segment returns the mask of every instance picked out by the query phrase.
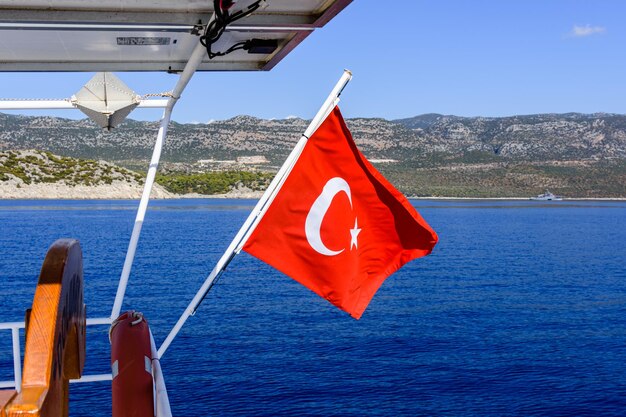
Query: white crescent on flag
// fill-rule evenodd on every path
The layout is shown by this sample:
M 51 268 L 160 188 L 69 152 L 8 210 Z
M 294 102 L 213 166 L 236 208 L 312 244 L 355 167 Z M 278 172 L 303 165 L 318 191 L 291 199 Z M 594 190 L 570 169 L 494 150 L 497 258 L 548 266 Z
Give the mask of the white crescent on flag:
M 335 251 L 328 248 L 323 242 L 321 238 L 320 231 L 324 217 L 330 206 L 334 197 L 342 191 L 346 193 L 350 202 L 350 206 L 352 207 L 351 191 L 348 183 L 343 178 L 335 177 L 326 182 L 322 192 L 315 201 L 311 207 L 305 221 L 305 232 L 308 243 L 316 252 L 326 256 L 335 256 L 343 252 L 345 249 Z M 351 246 L 356 246 L 356 237 L 352 232 L 353 238 Z M 355 229 L 357 224 L 355 218 Z

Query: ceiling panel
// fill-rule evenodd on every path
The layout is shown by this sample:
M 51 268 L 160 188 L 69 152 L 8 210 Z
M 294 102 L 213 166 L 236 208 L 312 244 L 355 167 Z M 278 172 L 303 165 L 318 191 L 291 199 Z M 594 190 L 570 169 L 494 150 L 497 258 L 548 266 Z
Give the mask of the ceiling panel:
M 80 0 L 24 1 L 0 0 L 0 71 L 181 71 L 197 42 L 205 24 L 209 21 L 212 11 L 209 0 L 166 1 L 162 0 Z M 267 0 L 266 5 L 251 15 L 232 24 L 213 48 L 214 51 L 224 50 L 237 42 L 255 38 L 277 40 L 279 49 L 270 54 L 250 54 L 245 51 L 237 51 L 224 57 L 206 58 L 199 67 L 200 71 L 221 70 L 269 70 L 314 30 L 323 25 L 349 4 L 352 0 Z M 240 0 L 233 9 L 248 7 L 254 0 Z
M 0 8 L 11 9 L 74 10 L 106 10 L 123 12 L 128 11 L 194 11 L 213 12 L 211 0 L 90 0 L 0 0 Z M 270 12 L 293 13 L 304 13 L 319 12 L 329 6 L 334 1 L 324 0 L 268 0 L 265 9 Z M 246 7 L 254 0 L 241 0 L 236 4 L 240 7 Z

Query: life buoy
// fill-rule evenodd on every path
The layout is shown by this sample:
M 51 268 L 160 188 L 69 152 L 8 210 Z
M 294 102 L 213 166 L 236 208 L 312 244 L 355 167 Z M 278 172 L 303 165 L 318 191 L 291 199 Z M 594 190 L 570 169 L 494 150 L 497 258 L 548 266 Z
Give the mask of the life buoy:
M 142 314 L 134 311 L 129 311 L 124 313 L 113 322 L 109 333 L 111 346 L 112 386 L 112 417 L 154 417 L 153 384 L 150 333 L 148 324 Z

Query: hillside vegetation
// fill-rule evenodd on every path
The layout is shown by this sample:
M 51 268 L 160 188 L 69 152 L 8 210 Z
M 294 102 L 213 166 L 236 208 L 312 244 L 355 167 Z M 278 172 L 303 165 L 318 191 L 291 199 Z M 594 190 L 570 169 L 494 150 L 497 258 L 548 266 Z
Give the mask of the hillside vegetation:
M 13 179 L 25 184 L 52 183 L 61 183 L 72 186 L 81 185 L 93 186 L 91 185 L 111 184 L 115 181 L 136 182 L 143 182 L 143 176 L 137 173 L 104 161 L 87 160 L 55 155 L 47 151 L 27 150 L 29 151 L 14 151 L 0 152 L 0 182 L 8 181 Z
M 626 198 L 626 162 L 622 161 L 591 163 L 566 162 L 542 163 L 518 163 L 464 164 L 426 168 L 402 169 L 390 167 L 383 167 L 382 172 L 407 195 L 419 197 L 471 197 L 486 198 L 527 197 L 539 194 L 547 190 L 569 198 Z
M 165 174 L 161 173 L 157 175 L 156 181 L 167 189 L 168 191 L 179 194 L 185 194 L 194 193 L 207 195 L 220 194 L 224 194 L 236 188 L 243 187 L 251 191 L 260 191 L 265 190 L 271 181 L 274 175 L 274 173 L 237 171 L 216 171 L 218 172 L 195 173 L 173 172 Z
M 103 161 L 89 160 L 55 155 L 46 151 L 26 150 L 28 151 L 12 151 L 0 152 L 0 184 L 10 183 L 17 188 L 37 184 L 57 184 L 72 187 L 88 187 L 124 183 L 141 188 L 144 182 L 144 174 L 137 172 Z M 225 194 L 232 190 L 243 188 L 250 191 L 259 191 L 265 189 L 273 177 L 274 173 L 237 171 L 222 171 L 218 172 L 198 173 L 173 172 L 159 173 L 156 178 L 156 182 L 171 193 L 180 194 L 196 193 L 209 195 L 216 194 Z

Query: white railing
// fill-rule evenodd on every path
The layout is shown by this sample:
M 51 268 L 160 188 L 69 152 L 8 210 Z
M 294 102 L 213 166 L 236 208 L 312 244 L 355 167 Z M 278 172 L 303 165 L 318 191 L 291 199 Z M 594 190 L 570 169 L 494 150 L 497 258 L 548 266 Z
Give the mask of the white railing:
M 21 346 L 19 334 L 19 330 L 25 328 L 25 322 L 7 322 L 3 323 L 0 323 L 0 330 L 11 330 L 13 351 L 14 381 L 0 381 L 0 388 L 15 388 L 18 393 L 21 389 L 22 376 L 21 357 Z M 83 375 L 80 379 L 69 381 L 73 383 L 84 382 L 109 381 L 112 380 L 112 374 Z M 98 325 L 111 325 L 111 319 L 107 317 L 105 318 L 97 318 L 87 319 L 87 326 Z
M 16 100 L 4 99 L 0 99 L 0 110 L 42 110 L 77 109 L 69 99 L 61 99 L 57 100 L 51 99 Z M 167 99 L 150 99 L 148 100 L 141 100 L 137 108 L 166 108 L 168 101 Z
M 20 391 L 21 383 L 21 355 L 19 333 L 19 329 L 24 328 L 25 326 L 24 322 L 7 322 L 5 323 L 0 323 L 0 330 L 11 330 L 12 339 L 13 355 L 14 379 L 13 381 L 0 381 L 0 388 L 12 388 L 16 387 L 16 391 Z

